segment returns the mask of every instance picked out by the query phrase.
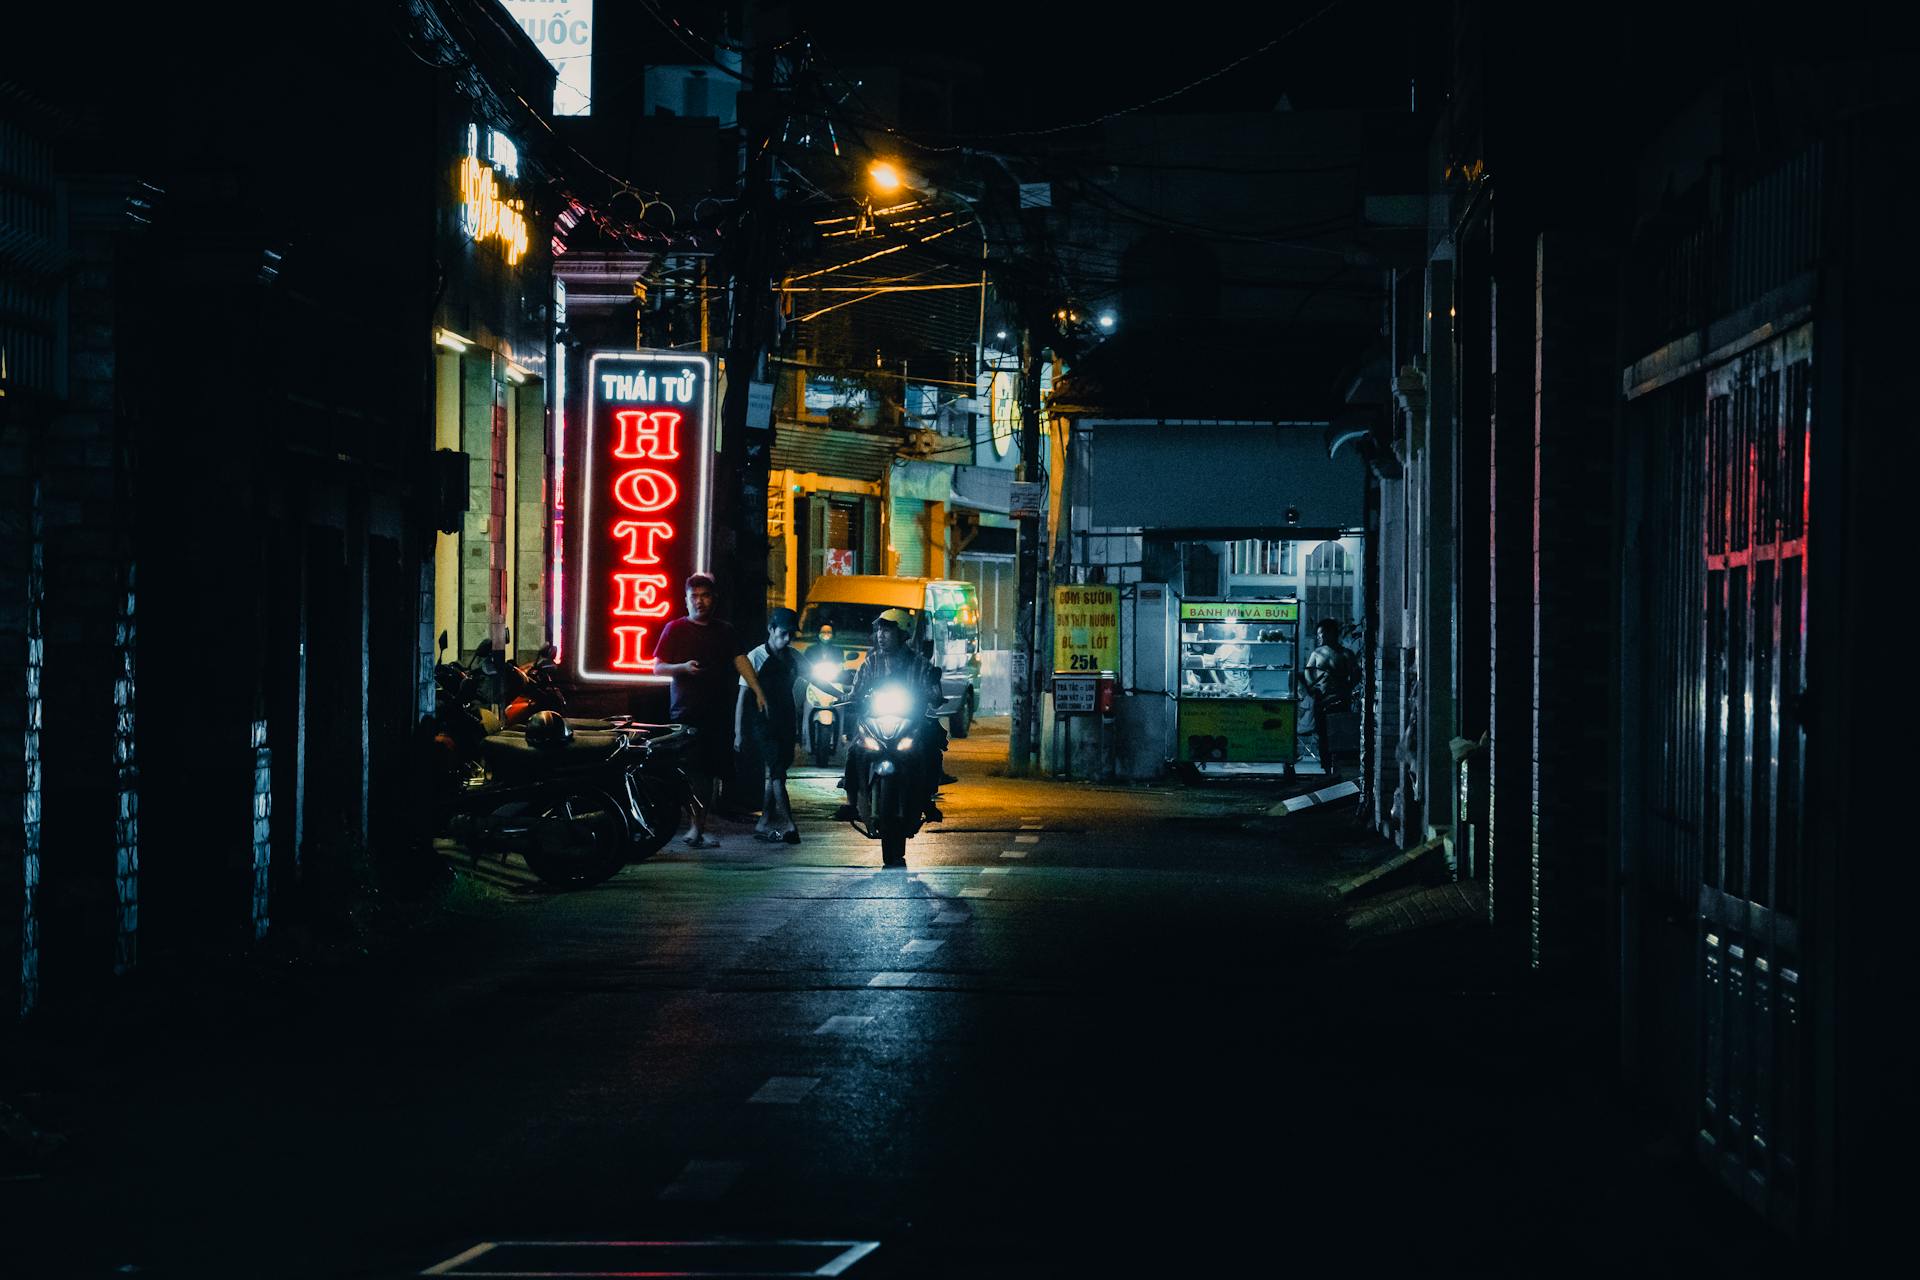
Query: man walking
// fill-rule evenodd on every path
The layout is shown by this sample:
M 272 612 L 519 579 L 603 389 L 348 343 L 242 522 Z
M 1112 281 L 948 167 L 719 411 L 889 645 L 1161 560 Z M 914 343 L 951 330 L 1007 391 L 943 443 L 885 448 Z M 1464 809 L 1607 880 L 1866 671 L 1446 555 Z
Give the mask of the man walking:
M 797 627 L 797 616 L 791 608 L 775 607 L 769 616 L 766 642 L 748 653 L 747 661 L 757 674 L 765 696 L 758 710 L 749 705 L 750 692 L 744 676 L 740 682 L 735 719 L 735 750 L 741 751 L 750 741 L 763 762 L 765 778 L 761 814 L 754 833 L 757 840 L 790 844 L 801 843 L 793 818 L 787 787 L 788 771 L 798 739 L 798 709 L 794 691 L 802 675 L 798 656 L 790 645 Z
M 736 677 L 745 682 L 763 713 L 768 703 L 755 672 L 729 624 L 714 616 L 716 593 L 714 578 L 698 572 L 686 580 L 687 617 L 670 621 L 662 631 L 656 654 L 655 672 L 671 676 L 671 720 L 694 729 L 689 765 L 703 805 L 713 804 L 716 782 L 731 771 L 733 695 Z M 718 841 L 704 832 L 705 810 L 696 806 L 684 844 L 691 849 L 717 848 Z

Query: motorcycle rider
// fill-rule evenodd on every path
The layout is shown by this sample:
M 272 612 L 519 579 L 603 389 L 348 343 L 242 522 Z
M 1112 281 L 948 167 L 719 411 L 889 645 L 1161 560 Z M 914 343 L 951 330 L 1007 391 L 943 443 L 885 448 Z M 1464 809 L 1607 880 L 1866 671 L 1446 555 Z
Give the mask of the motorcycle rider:
M 915 702 L 917 717 L 923 717 L 940 699 L 939 671 L 907 645 L 907 633 L 912 624 L 912 616 L 902 609 L 887 609 L 873 623 L 873 648 L 858 670 L 849 699 L 856 714 L 872 691 L 889 680 L 904 685 Z M 916 763 L 916 783 L 924 792 L 923 815 L 926 823 L 945 820 L 934 799 L 938 781 L 944 774 L 935 732 L 916 733 L 912 754 Z M 855 742 L 849 746 L 841 787 L 847 791 L 848 801 L 837 810 L 835 819 L 845 821 L 856 817 L 858 780 L 864 775 L 865 751 Z

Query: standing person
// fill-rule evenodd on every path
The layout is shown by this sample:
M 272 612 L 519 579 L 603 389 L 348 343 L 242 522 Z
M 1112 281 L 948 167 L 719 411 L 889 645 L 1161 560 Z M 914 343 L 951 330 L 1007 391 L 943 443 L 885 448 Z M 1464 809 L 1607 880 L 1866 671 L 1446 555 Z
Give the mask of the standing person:
M 764 763 L 765 779 L 761 816 L 756 824 L 755 838 L 766 842 L 801 843 L 793 818 L 787 788 L 787 775 L 798 740 L 799 712 L 794 690 L 802 678 L 838 697 L 838 687 L 821 684 L 804 675 L 801 657 L 791 646 L 798 620 L 794 610 L 778 606 L 770 612 L 766 642 L 749 652 L 746 659 L 758 675 L 764 697 L 759 709 L 749 706 L 750 690 L 743 676 L 740 682 L 735 715 L 735 747 L 738 752 L 751 740 Z
M 671 620 L 662 631 L 656 653 L 655 672 L 671 676 L 670 718 L 695 730 L 689 763 L 703 806 L 713 803 L 716 782 L 731 771 L 733 692 L 736 674 L 748 687 L 763 712 L 768 700 L 730 625 L 714 616 L 716 594 L 714 578 L 698 572 L 686 580 L 687 617 Z M 704 832 L 705 810 L 695 807 L 684 843 L 689 849 L 715 848 L 719 842 Z
M 1318 644 L 1306 659 L 1302 677 L 1307 693 L 1307 717 L 1312 727 L 1307 736 L 1314 736 L 1323 768 L 1329 779 L 1336 776 L 1329 739 L 1334 717 L 1349 710 L 1353 691 L 1358 681 L 1358 666 L 1352 655 L 1339 641 L 1339 623 L 1333 618 L 1321 618 L 1315 628 Z

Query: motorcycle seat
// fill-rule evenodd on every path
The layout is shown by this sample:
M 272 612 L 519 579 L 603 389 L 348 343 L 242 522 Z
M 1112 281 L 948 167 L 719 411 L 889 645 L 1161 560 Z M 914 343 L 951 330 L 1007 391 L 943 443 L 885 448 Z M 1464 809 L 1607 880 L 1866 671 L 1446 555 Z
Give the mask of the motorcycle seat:
M 585 731 L 577 729 L 564 747 L 541 747 L 530 744 L 523 733 L 505 732 L 488 737 L 482 745 L 483 754 L 490 766 L 525 769 L 549 765 L 568 768 L 597 763 L 609 757 L 621 743 L 620 735 L 611 731 Z

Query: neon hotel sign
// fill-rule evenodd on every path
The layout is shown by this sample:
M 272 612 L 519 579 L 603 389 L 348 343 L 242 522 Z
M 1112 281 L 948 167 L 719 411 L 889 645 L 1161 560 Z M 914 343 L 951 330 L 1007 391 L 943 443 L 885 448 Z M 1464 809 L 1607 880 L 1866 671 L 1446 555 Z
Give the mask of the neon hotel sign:
M 614 351 L 589 357 L 582 508 L 582 562 L 578 578 L 577 673 L 584 680 L 663 684 L 668 678 L 654 673 L 654 652 L 661 629 L 676 611 L 687 577 L 707 566 L 712 453 L 711 414 L 712 358 L 700 353 Z

